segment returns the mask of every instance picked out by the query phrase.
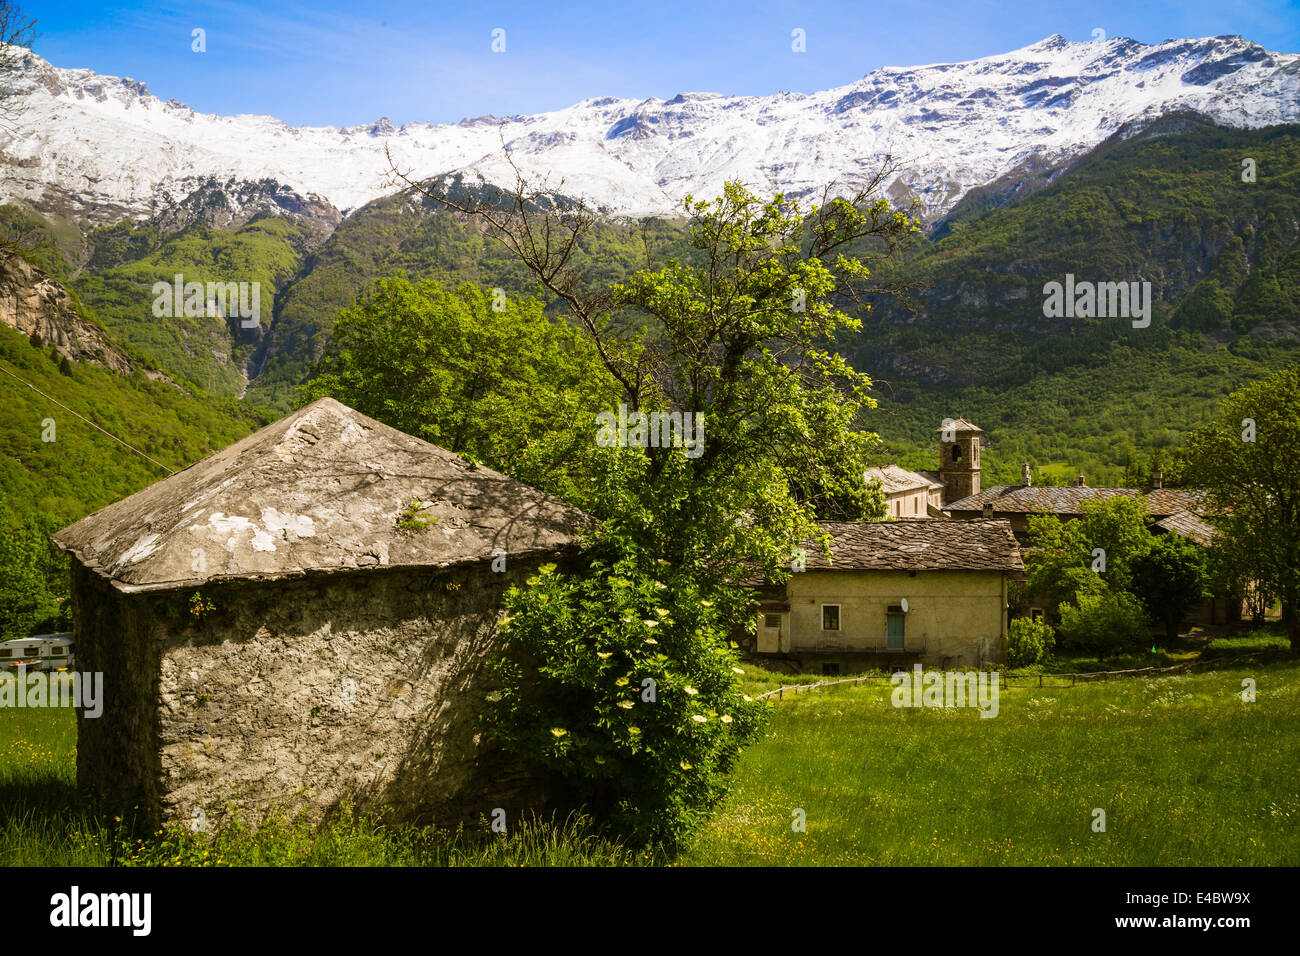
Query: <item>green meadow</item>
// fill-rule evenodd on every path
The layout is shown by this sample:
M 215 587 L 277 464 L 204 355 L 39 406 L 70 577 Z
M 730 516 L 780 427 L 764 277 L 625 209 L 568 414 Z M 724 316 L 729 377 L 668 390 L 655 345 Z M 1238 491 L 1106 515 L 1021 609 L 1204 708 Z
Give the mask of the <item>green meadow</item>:
M 75 795 L 75 724 L 71 711 L 7 710 L 0 714 L 0 865 L 411 865 L 415 866 L 622 865 L 1014 865 L 1047 866 L 1144 865 L 1295 865 L 1300 858 L 1300 661 L 1274 657 L 1248 662 L 1228 659 L 1184 673 L 1068 682 L 1047 674 L 1040 689 L 1034 676 L 1000 689 L 997 717 L 981 718 L 977 709 L 895 708 L 887 679 L 837 684 L 772 701 L 773 717 L 763 738 L 744 753 L 727 797 L 707 824 L 674 853 L 635 850 L 594 835 L 582 819 L 514 827 L 507 835 L 487 839 L 475 832 L 385 826 L 381 821 L 346 812 L 319 830 L 284 816 L 254 828 L 231 827 L 206 837 L 178 829 L 141 842 L 115 818 L 97 818 L 80 810 Z M 1281 636 L 1267 631 L 1211 646 L 1204 657 L 1279 647 Z M 748 693 L 817 681 L 747 668 Z M 1254 701 L 1242 700 L 1245 681 L 1254 681 Z

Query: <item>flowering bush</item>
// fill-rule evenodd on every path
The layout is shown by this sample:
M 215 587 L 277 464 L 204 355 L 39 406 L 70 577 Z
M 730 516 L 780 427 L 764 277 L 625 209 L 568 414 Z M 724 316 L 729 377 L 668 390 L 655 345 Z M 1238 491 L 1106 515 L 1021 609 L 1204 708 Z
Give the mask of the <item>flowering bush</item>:
M 550 563 L 506 595 L 506 630 L 515 653 L 497 664 L 503 689 L 491 695 L 490 728 L 506 750 L 525 762 L 548 770 L 560 780 L 569 798 L 583 801 L 597 818 L 632 841 L 672 844 L 697 824 L 725 791 L 725 779 L 744 745 L 756 736 L 766 709 L 741 693 L 738 652 L 718 622 L 733 618 L 745 595 L 731 591 L 704 592 L 687 573 L 640 555 L 622 541 L 608 536 L 588 549 L 583 574 L 565 574 Z

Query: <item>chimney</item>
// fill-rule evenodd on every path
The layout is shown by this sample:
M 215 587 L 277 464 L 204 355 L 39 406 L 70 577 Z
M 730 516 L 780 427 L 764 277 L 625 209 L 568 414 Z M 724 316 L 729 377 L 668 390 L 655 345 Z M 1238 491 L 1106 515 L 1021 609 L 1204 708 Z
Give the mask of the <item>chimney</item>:
M 990 502 L 985 502 L 982 507 L 982 517 L 987 519 L 993 517 L 993 504 Z
M 1152 471 L 1151 480 L 1151 484 L 1154 489 L 1161 489 L 1163 485 L 1163 476 L 1161 471 Z
M 1086 476 L 1082 474 L 1077 476 L 1076 483 L 1078 487 L 1086 487 Z
M 1022 462 L 1022 484 L 1026 487 L 1032 487 L 1032 476 L 1030 467 L 1028 462 Z

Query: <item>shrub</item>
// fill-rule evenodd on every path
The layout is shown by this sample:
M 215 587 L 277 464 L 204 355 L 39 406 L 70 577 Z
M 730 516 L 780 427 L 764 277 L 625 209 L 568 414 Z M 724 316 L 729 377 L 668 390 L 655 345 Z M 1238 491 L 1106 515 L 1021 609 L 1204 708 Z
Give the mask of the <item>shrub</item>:
M 1077 605 L 1068 603 L 1061 606 L 1061 623 L 1058 630 L 1063 645 L 1096 653 L 1099 660 L 1145 639 L 1149 632 L 1146 615 L 1140 603 L 1131 594 L 1121 591 L 1103 590 L 1092 593 L 1082 593 L 1077 596 Z
M 741 694 L 737 651 L 720 622 L 732 618 L 736 601 L 747 600 L 738 592 L 704 593 L 689 572 L 640 556 L 626 542 L 607 537 L 588 549 L 585 574 L 565 574 L 546 564 L 522 587 L 513 588 L 506 594 L 506 630 L 515 653 L 497 663 L 503 689 L 490 695 L 489 728 L 508 752 L 558 779 L 567 797 L 582 801 L 598 820 L 633 842 L 671 845 L 692 829 L 725 792 L 726 778 L 743 746 L 757 735 L 766 708 Z
M 1050 656 L 1055 638 L 1052 627 L 1044 622 L 1035 621 L 1028 618 L 1018 618 L 1011 621 L 1008 630 L 1008 662 L 1012 667 L 1033 665 L 1042 662 Z

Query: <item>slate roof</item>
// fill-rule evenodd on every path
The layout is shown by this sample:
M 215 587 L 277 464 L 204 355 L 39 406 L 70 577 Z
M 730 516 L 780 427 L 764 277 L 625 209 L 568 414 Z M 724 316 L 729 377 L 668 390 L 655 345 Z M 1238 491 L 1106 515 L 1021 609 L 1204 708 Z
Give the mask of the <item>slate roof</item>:
M 873 467 L 865 470 L 864 481 L 880 480 L 884 493 L 891 494 L 918 489 L 942 488 L 941 484 L 927 477 L 924 473 L 906 470 L 892 463 L 883 467 Z
M 1149 513 L 1157 518 L 1182 511 L 1199 512 L 1203 510 L 1203 493 L 1191 490 L 1167 488 L 1157 489 L 1113 488 L 1076 486 L 1048 486 L 1001 485 L 988 488 L 975 495 L 944 505 L 945 512 L 982 513 L 985 504 L 991 504 L 995 514 L 1028 514 L 1041 511 L 1080 516 L 1083 503 L 1121 496 L 1147 495 Z
M 831 547 L 833 562 L 827 563 L 815 543 L 807 543 L 807 570 L 897 570 L 910 571 L 935 570 L 1023 572 L 1020 548 L 1007 520 L 938 521 L 922 518 L 875 522 L 822 522 L 821 527 L 832 535 Z
M 418 566 L 446 566 L 469 561 L 491 561 L 493 549 L 504 549 L 508 559 L 535 552 L 553 552 L 573 544 L 579 531 L 595 521 L 583 512 L 551 496 L 365 416 L 325 397 L 182 470 L 57 532 L 53 541 L 122 591 L 182 588 L 219 580 L 283 578 L 315 572 Z M 415 498 L 421 502 L 420 517 L 438 521 L 418 532 L 397 524 Z
M 1193 541 L 1202 546 L 1209 546 L 1216 530 L 1213 526 L 1203 520 L 1191 511 L 1179 511 L 1154 523 L 1154 527 L 1166 532 L 1171 532 Z
M 946 428 L 941 424 L 935 431 L 940 432 L 951 430 L 960 433 L 966 432 L 983 433 L 984 430 L 963 418 L 959 418 L 952 421 L 952 423 Z

